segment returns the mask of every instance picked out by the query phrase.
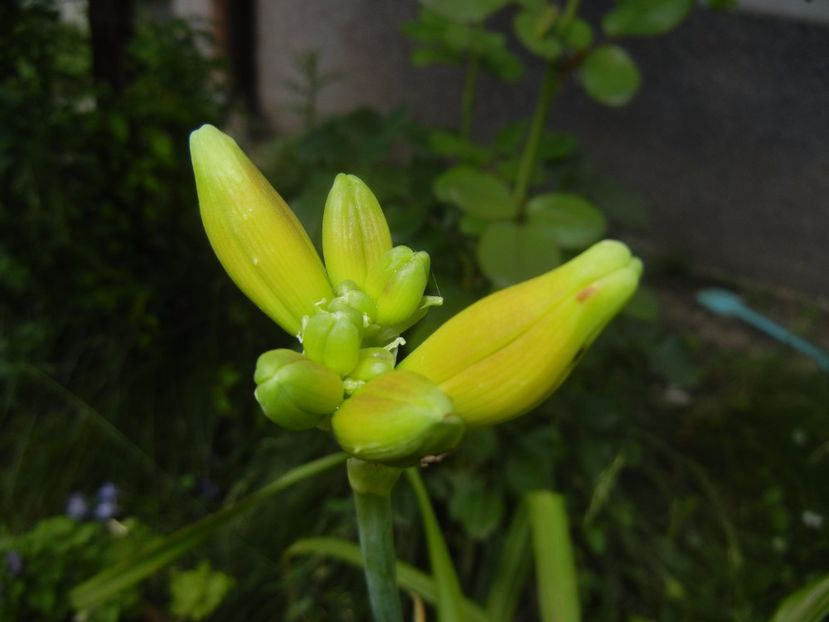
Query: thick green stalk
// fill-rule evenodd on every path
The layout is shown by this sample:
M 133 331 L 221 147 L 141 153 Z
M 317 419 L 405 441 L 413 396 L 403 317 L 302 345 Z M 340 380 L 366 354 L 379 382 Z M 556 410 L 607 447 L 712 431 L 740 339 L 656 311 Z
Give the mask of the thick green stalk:
M 471 55 L 469 61 L 466 76 L 462 99 L 462 110 L 460 134 L 463 139 L 470 139 L 474 104 L 476 89 L 476 83 L 480 60 L 477 55 Z
M 401 472 L 400 468 L 390 467 L 353 458 L 347 461 L 348 477 L 354 495 L 363 565 L 374 622 L 402 622 L 403 618 L 396 573 L 396 562 L 392 526 L 391 491 Z
M 359 493 L 355 491 L 354 495 L 359 531 L 360 544 L 370 603 L 375 622 L 402 622 L 403 617 L 396 576 L 396 563 L 393 539 L 391 502 L 389 494 L 382 495 Z
M 554 64 L 550 63 L 546 70 L 529 131 L 523 154 L 519 165 L 513 197 L 518 209 L 518 220 L 523 219 L 526 198 L 531 175 L 537 161 L 538 149 L 543 132 L 546 125 L 549 110 L 558 85 L 558 73 Z

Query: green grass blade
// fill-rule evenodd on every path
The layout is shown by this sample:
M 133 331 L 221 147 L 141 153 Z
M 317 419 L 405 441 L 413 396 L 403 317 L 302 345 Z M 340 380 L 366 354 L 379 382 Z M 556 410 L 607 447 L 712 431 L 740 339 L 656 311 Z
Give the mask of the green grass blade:
M 542 622 L 580 622 L 580 608 L 577 587 L 577 580 L 565 504 L 563 496 L 547 491 L 537 491 L 525 495 L 532 535 L 533 549 L 536 562 L 537 587 L 540 613 Z
M 465 622 L 462 604 L 464 597 L 441 530 L 430 501 L 425 487 L 419 474 L 415 468 L 410 468 L 405 471 L 416 496 L 426 537 L 432 571 L 437 585 L 436 607 L 439 622 Z
M 507 622 L 514 619 L 515 611 L 524 588 L 531 566 L 530 527 L 525 506 L 521 504 L 515 513 L 504 540 L 495 575 L 489 590 L 486 606 L 487 615 L 492 621 Z
M 290 557 L 298 555 L 319 554 L 339 560 L 358 568 L 362 568 L 362 558 L 359 547 L 353 543 L 333 538 L 309 538 L 297 541 L 285 551 L 285 556 Z M 417 594 L 425 601 L 433 605 L 437 602 L 438 588 L 434 579 L 430 576 L 407 563 L 398 560 L 396 564 L 397 582 L 401 588 Z M 464 620 L 471 622 L 488 622 L 491 620 L 480 607 L 468 599 L 464 599 L 462 603 Z
M 157 572 L 203 542 L 216 531 L 241 514 L 255 506 L 265 499 L 295 484 L 344 462 L 347 456 L 343 454 L 333 454 L 294 468 L 250 495 L 171 534 L 153 543 L 133 556 L 103 571 L 77 586 L 70 593 L 70 601 L 76 610 L 88 609 L 101 604 L 121 591 L 134 585 Z
M 772 622 L 821 622 L 829 613 L 829 575 L 825 575 L 791 594 L 783 601 L 773 617 Z

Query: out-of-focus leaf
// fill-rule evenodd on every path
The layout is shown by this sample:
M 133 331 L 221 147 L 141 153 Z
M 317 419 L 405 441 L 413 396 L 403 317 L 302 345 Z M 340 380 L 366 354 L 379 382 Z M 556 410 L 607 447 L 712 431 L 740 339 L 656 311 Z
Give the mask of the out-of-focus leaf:
M 538 153 L 539 158 L 545 161 L 556 161 L 564 159 L 572 155 L 578 146 L 576 139 L 570 134 L 563 132 L 545 132 L 542 136 L 541 140 L 539 144 Z
M 464 138 L 454 133 L 443 130 L 435 130 L 429 134 L 429 144 L 433 151 L 442 156 L 449 158 L 456 158 L 462 161 L 479 165 L 483 164 L 489 160 L 491 156 L 490 151 L 484 147 L 479 146 Z
M 593 30 L 590 24 L 585 20 L 578 18 L 572 20 L 568 26 L 559 33 L 560 38 L 566 46 L 577 51 L 581 51 L 587 49 L 593 41 Z
M 415 493 L 426 538 L 432 572 L 437 586 L 436 604 L 439 620 L 443 622 L 464 622 L 464 597 L 439 524 L 435 515 L 425 487 L 416 469 L 408 468 L 406 474 Z
M 321 555 L 333 558 L 347 563 L 358 568 L 362 568 L 362 558 L 359 546 L 353 543 L 333 538 L 308 538 L 297 541 L 285 551 L 285 556 L 290 557 L 298 555 Z M 433 577 L 404 562 L 397 561 L 396 566 L 397 581 L 401 588 L 414 592 L 426 601 L 433 604 L 437 602 L 438 589 Z M 462 603 L 464 619 L 473 622 L 489 622 L 489 618 L 478 605 L 467 599 L 463 599 Z
M 235 583 L 234 578 L 224 573 L 212 569 L 208 562 L 202 561 L 195 569 L 188 571 L 174 571 L 170 581 L 170 590 L 172 597 L 171 612 L 179 618 L 186 620 L 201 620 L 209 616 L 221 603 L 225 596 Z
M 459 220 L 459 230 L 466 235 L 473 237 L 477 237 L 481 235 L 491 223 L 491 221 L 483 219 L 467 214 L 462 214 Z
M 549 193 L 533 197 L 526 205 L 528 223 L 547 227 L 560 247 L 569 250 L 581 250 L 598 240 L 603 236 L 607 228 L 607 223 L 603 214 L 591 203 L 579 195 L 563 193 Z
M 604 15 L 602 22 L 603 29 L 610 37 L 631 36 L 651 36 L 664 34 L 676 28 L 687 16 L 693 7 L 695 0 L 619 0 L 614 9 Z
M 502 492 L 477 475 L 460 472 L 454 479 L 454 491 L 450 497 L 449 509 L 452 517 L 463 525 L 467 533 L 474 538 L 481 539 L 489 537 L 499 524 L 504 509 Z
M 612 45 L 605 45 L 598 48 L 588 55 L 582 66 L 581 73 L 581 79 L 586 92 L 595 100 L 605 105 L 616 107 L 625 105 L 633 98 L 639 88 L 641 80 L 639 70 L 630 56 L 622 48 Z
M 459 166 L 448 170 L 439 176 L 434 183 L 434 192 L 438 199 L 453 204 L 472 216 L 487 219 L 506 219 L 514 216 L 516 208 L 508 187 L 504 182 L 492 175 L 467 166 Z
M 525 500 L 528 510 L 536 568 L 537 590 L 539 602 L 540 616 L 542 622 L 580 622 L 580 608 L 577 585 L 577 576 L 574 563 L 568 521 L 564 499 L 561 495 L 547 491 L 537 491 L 526 495 Z
M 552 60 L 558 57 L 563 51 L 561 43 L 554 34 L 553 27 L 557 14 L 557 10 L 553 4 L 536 9 L 527 8 L 519 12 L 514 18 L 513 25 L 516 36 L 529 51 L 538 56 L 547 60 Z
M 772 618 L 772 622 L 822 622 L 829 613 L 829 574 L 815 580 L 791 594 L 784 600 Z
M 421 0 L 422 4 L 438 14 L 449 19 L 463 23 L 475 22 L 479 22 L 485 19 L 492 14 L 508 4 L 509 0 Z
M 496 287 L 504 287 L 541 274 L 558 265 L 561 261 L 561 255 L 555 237 L 547 227 L 537 227 L 510 222 L 491 223 L 478 240 L 477 257 L 482 270 Z
M 496 566 L 495 575 L 490 586 L 486 606 L 487 613 L 493 621 L 513 620 L 531 567 L 530 528 L 525 507 L 522 503 L 517 509 L 506 534 Z

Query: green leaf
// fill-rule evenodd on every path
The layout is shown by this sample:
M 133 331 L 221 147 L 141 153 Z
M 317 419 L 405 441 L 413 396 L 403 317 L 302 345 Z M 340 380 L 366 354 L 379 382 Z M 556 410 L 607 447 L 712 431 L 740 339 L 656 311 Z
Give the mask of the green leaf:
M 630 56 L 622 49 L 613 45 L 605 45 L 598 48 L 587 56 L 582 66 L 581 77 L 583 85 L 588 94 L 597 101 L 603 104 L 616 107 L 625 105 L 633 98 L 640 86 L 641 79 L 638 69 Z
M 486 606 L 487 613 L 492 620 L 514 620 L 517 606 L 521 597 L 531 566 L 530 529 L 525 506 L 521 504 L 515 513 L 504 540 L 496 566 L 495 575 L 490 586 Z
M 607 228 L 607 223 L 603 214 L 588 200 L 578 195 L 562 193 L 551 193 L 535 196 L 526 205 L 528 224 L 548 227 L 559 246 L 568 250 L 581 250 L 602 238 Z
M 359 546 L 353 543 L 333 538 L 307 538 L 295 542 L 284 553 L 285 557 L 291 557 L 299 555 L 322 555 L 342 561 L 358 568 L 362 568 L 363 564 Z M 433 577 L 404 562 L 396 561 L 397 582 L 401 588 L 415 593 L 431 604 L 435 604 L 437 600 L 438 588 Z M 463 599 L 462 605 L 465 620 L 472 622 L 489 622 L 490 619 L 478 605 L 467 599 Z
M 504 510 L 503 495 L 499 489 L 475 474 L 460 472 L 453 479 L 453 490 L 449 505 L 449 510 L 452 517 L 462 523 L 467 533 L 472 537 L 478 539 L 484 539 L 492 535 L 499 523 Z
M 422 4 L 441 16 L 461 23 L 478 22 L 482 21 L 490 15 L 508 4 L 509 0 L 421 0 Z
M 439 524 L 435 515 L 425 487 L 416 469 L 410 468 L 405 471 L 410 483 L 415 493 L 428 546 L 430 562 L 437 587 L 436 606 L 440 622 L 461 622 L 465 621 L 463 605 L 464 597 Z
M 577 588 L 577 577 L 573 557 L 568 521 L 564 499 L 561 495 L 547 491 L 536 491 L 525 496 L 531 529 L 533 549 L 536 565 L 536 576 L 541 622 L 580 622 L 580 607 Z
M 602 21 L 602 26 L 607 35 L 612 37 L 629 36 L 652 36 L 664 34 L 676 28 L 687 16 L 693 7 L 694 0 L 620 0 L 613 9 L 605 15 Z
M 455 205 L 470 215 L 485 219 L 496 220 L 512 218 L 516 212 L 516 207 L 506 184 L 496 177 L 467 166 L 459 166 L 448 170 L 442 174 L 435 180 L 433 189 L 436 196 L 442 201 Z
M 182 528 L 170 535 L 160 539 L 136 554 L 94 576 L 73 589 L 69 596 L 73 607 L 77 610 L 89 609 L 103 603 L 125 589 L 152 575 L 205 541 L 211 535 L 242 513 L 251 509 L 266 499 L 299 482 L 345 462 L 347 455 L 340 453 L 324 457 L 292 469 L 255 492 L 218 511 Z
M 788 596 L 782 603 L 775 613 L 772 622 L 822 622 L 829 613 L 829 575 L 825 575 L 813 581 Z
M 443 48 L 427 47 L 418 47 L 412 53 L 410 59 L 414 67 L 424 67 L 436 64 L 451 64 L 460 62 L 461 58 L 461 53 Z
M 207 561 L 202 561 L 195 569 L 188 571 L 174 571 L 170 581 L 170 589 L 172 597 L 171 612 L 179 618 L 190 620 L 201 620 L 209 616 L 221 603 L 228 592 L 235 584 L 234 578 L 224 573 L 214 570 Z
M 563 30 L 558 34 L 566 46 L 577 51 L 582 51 L 588 48 L 593 42 L 593 30 L 590 24 L 584 19 L 576 18 Z
M 462 214 L 458 222 L 458 225 L 461 232 L 471 237 L 479 237 L 486 229 L 490 225 L 490 221 L 475 217 L 468 214 Z
M 554 36 L 552 26 L 557 16 L 557 10 L 552 4 L 538 9 L 528 8 L 521 10 L 514 18 L 513 25 L 516 36 L 529 51 L 538 56 L 547 60 L 552 60 L 558 57 L 563 51 L 560 41 Z
M 478 165 L 482 165 L 490 159 L 491 155 L 490 150 L 480 146 L 452 132 L 441 130 L 434 130 L 429 135 L 429 144 L 432 150 L 439 155 L 449 158 L 455 158 Z
M 482 271 L 497 287 L 504 287 L 541 274 L 558 265 L 561 261 L 561 255 L 554 235 L 547 227 L 537 227 L 509 222 L 491 223 L 478 241 L 477 255 Z

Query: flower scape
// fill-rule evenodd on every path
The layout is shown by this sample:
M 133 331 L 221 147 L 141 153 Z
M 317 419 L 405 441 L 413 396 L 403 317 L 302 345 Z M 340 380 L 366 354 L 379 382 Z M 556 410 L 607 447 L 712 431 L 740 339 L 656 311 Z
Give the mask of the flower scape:
M 430 274 L 429 254 L 394 244 L 378 199 L 356 175 L 337 174 L 326 201 L 322 224 L 323 261 L 295 214 L 234 141 L 213 126 L 205 125 L 191 134 L 190 145 L 202 219 L 211 245 L 222 265 L 239 288 L 278 325 L 298 339 L 302 352 L 282 348 L 266 352 L 258 358 L 254 375 L 256 398 L 268 418 L 287 430 L 329 429 L 345 452 L 360 460 L 393 466 L 408 466 L 454 450 L 469 427 L 494 425 L 526 413 L 545 399 L 562 383 L 592 342 L 635 292 L 643 265 L 621 241 L 603 240 L 554 270 L 484 297 L 450 319 L 398 364 L 397 355 L 402 333 L 425 316 L 431 307 L 442 304 L 442 298 L 425 294 Z

